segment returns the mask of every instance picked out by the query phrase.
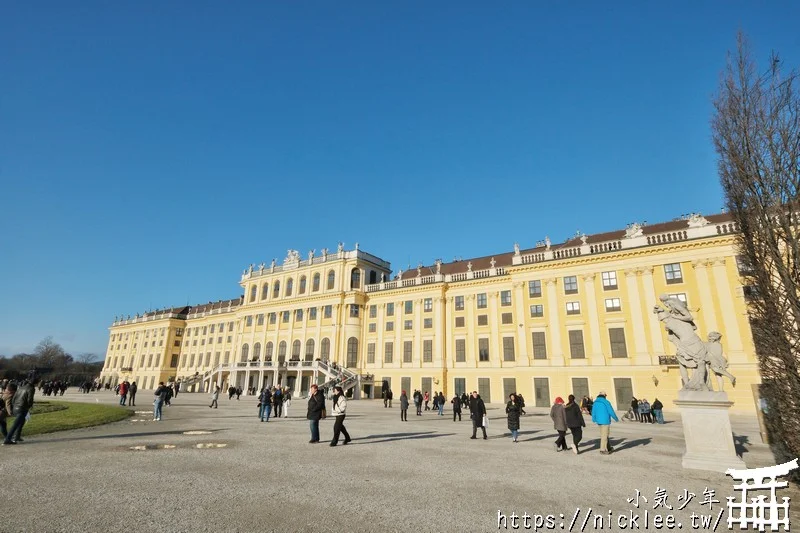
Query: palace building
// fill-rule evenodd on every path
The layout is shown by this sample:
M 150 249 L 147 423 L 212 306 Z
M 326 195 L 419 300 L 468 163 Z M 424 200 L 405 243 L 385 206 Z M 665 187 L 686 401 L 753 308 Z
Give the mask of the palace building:
M 184 390 L 208 391 L 213 385 L 255 387 L 281 384 L 304 396 L 312 383 L 322 383 L 333 377 L 344 380 L 357 398 L 378 397 L 385 381 L 398 398 L 401 390 L 444 391 L 448 397 L 477 389 L 486 401 L 503 402 L 511 392 L 521 392 L 529 406 L 549 407 L 555 396 L 594 396 L 603 389 L 617 409 L 627 409 L 632 397 L 662 400 L 668 410 L 682 385 L 674 348 L 652 310 L 663 293 L 685 302 L 704 341 L 710 331 L 718 331 L 737 386 L 724 385 L 735 411 L 755 413 L 755 390 L 760 381 L 746 308 L 747 291 L 742 285 L 735 243 L 736 227 L 728 213 L 704 217 L 697 215 L 652 225 L 631 224 L 627 229 L 592 235 L 578 235 L 558 245 L 546 240 L 529 249 L 515 248 L 495 255 L 423 266 L 393 274 L 389 263 L 359 249 L 311 253 L 305 259 L 292 250 L 281 264 L 251 266 L 240 276 L 241 298 L 151 312 L 113 321 L 102 377 L 104 382 L 137 381 L 141 389 L 154 389 L 160 381 L 180 381 Z

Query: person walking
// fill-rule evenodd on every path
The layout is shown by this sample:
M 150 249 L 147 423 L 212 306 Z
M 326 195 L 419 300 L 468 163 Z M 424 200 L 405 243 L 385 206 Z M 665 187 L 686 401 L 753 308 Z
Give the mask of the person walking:
M 426 411 L 430 410 L 429 403 L 430 399 L 430 395 L 428 391 L 425 391 L 423 396 L 424 402 L 424 411 Z
M 332 410 L 336 418 L 335 419 L 333 430 L 333 438 L 330 444 L 331 447 L 337 446 L 340 434 L 343 434 L 345 438 L 343 445 L 347 445 L 351 440 L 350 436 L 344 425 L 344 421 L 346 416 L 346 405 L 347 403 L 342 386 L 334 386 L 334 393 L 332 402 L 333 406 Z
M 316 384 L 310 386 L 310 392 L 307 409 L 307 418 L 309 421 L 311 436 L 309 443 L 317 443 L 320 441 L 319 428 L 319 420 L 325 417 L 325 397 Z
M 283 405 L 282 418 L 288 418 L 288 409 L 291 404 L 291 390 L 286 387 L 282 396 L 283 398 Z
M 212 397 L 211 404 L 208 406 L 211 408 L 218 408 L 218 399 L 220 391 L 220 386 L 216 385 L 214 392 L 212 394 L 211 399 Z
M 582 415 L 581 409 L 575 401 L 575 395 L 568 395 L 568 401 L 564 409 L 565 413 L 566 423 L 572 434 L 573 444 L 572 450 L 577 455 L 579 452 L 579 444 L 582 439 L 582 428 L 585 427 L 585 422 Z
M 438 398 L 438 406 L 439 416 L 443 416 L 443 414 L 444 404 L 446 400 L 444 395 L 443 392 L 440 392 Z
M 664 424 L 663 411 L 663 404 L 656 397 L 651 407 L 654 418 L 655 423 Z
M 416 410 L 416 415 L 421 417 L 422 396 L 419 390 L 415 390 L 413 397 Z
M 391 389 L 390 388 L 387 392 L 388 408 L 392 408 L 393 393 Z
M 512 440 L 514 443 L 518 442 L 518 434 L 520 427 L 521 406 L 518 397 L 513 392 L 509 396 L 509 400 L 506 406 L 506 410 L 508 424 L 508 428 L 511 432 Z
M 154 393 L 154 416 L 153 421 L 161 421 L 162 413 L 162 408 L 164 404 L 168 397 L 170 390 L 163 382 L 159 382 L 159 386 Z
M 120 397 L 119 406 L 126 406 L 127 397 L 129 384 L 127 381 L 123 381 L 120 385 L 119 393 Z
M 3 444 L 16 444 L 23 441 L 22 436 L 22 430 L 26 422 L 29 413 L 34 404 L 35 384 L 26 379 L 21 386 L 17 389 L 12 398 L 11 403 L 12 406 L 11 415 L 15 417 L 14 422 L 4 439 Z
M 611 420 L 618 422 L 618 418 L 611 405 L 606 398 L 606 391 L 601 391 L 598 395 L 596 400 L 594 400 L 591 411 L 592 421 L 599 426 L 600 432 L 600 454 L 605 455 L 612 453 L 613 449 L 609 444 L 610 430 Z
M 2 396 L 0 396 L 0 432 L 4 440 L 8 437 L 7 419 L 13 415 L 13 398 L 17 390 L 17 383 L 7 382 L 3 388 L 2 392 Z
M 138 388 L 136 381 L 135 381 L 130 385 L 129 390 L 129 406 L 135 406 L 135 399 Z
M 453 408 L 453 422 L 456 422 L 456 416 L 458 417 L 458 421 L 461 421 L 461 400 L 457 394 L 451 401 Z
M 631 409 L 635 418 L 635 421 L 640 421 L 640 416 L 639 401 L 634 396 L 631 401 Z
M 484 423 L 484 419 L 486 415 L 486 409 L 484 401 L 481 398 L 477 391 L 473 391 L 470 401 L 470 410 L 473 427 L 473 431 L 471 439 L 476 439 L 477 428 L 480 427 L 483 433 L 483 439 L 487 440 L 486 426 Z
M 554 424 L 554 428 L 558 434 L 558 439 L 554 442 L 556 452 L 569 449 L 566 443 L 566 437 L 567 425 L 563 399 L 557 396 L 551 409 L 550 416 Z
M 406 391 L 402 390 L 401 392 L 400 403 L 401 421 L 407 421 L 407 413 L 409 406 L 409 400 Z
M 258 398 L 258 417 L 261 422 L 268 422 L 271 412 L 272 392 L 270 387 L 263 387 Z
M 273 396 L 272 400 L 272 404 L 274 409 L 276 418 L 281 418 L 283 404 L 282 391 L 280 387 L 276 387 Z

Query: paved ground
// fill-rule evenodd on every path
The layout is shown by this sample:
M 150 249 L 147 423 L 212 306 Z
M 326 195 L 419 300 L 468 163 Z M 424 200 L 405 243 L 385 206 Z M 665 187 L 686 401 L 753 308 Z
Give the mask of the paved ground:
M 611 509 L 616 525 L 603 524 L 606 531 L 620 531 L 615 513 L 638 513 L 640 530 L 647 507 L 652 530 L 653 513 L 665 513 L 664 508 L 653 510 L 655 488 L 665 488 L 680 528 L 692 530 L 690 512 L 717 517 L 734 483 L 722 474 L 680 468 L 683 440 L 679 421 L 657 426 L 634 423 L 615 424 L 611 430 L 616 452 L 609 456 L 598 455 L 599 431 L 589 422 L 581 455 L 553 450 L 555 435 L 545 409 L 527 409 L 518 444 L 511 443 L 500 406 L 490 406 L 490 440 L 469 440 L 471 425 L 467 417 L 455 424 L 448 409 L 444 418 L 429 413 L 400 422 L 398 405 L 386 410 L 380 401 L 350 401 L 346 425 L 354 440 L 350 445 L 332 448 L 325 444 L 310 445 L 304 400 L 293 403 L 290 418 L 259 423 L 254 397 L 242 397 L 241 401 L 222 399 L 218 410 L 208 409 L 209 396 L 184 393 L 164 413 L 163 422 L 153 422 L 151 414 L 136 415 L 133 420 L 95 428 L 31 437 L 22 445 L 0 448 L 0 475 L 16 496 L 0 523 L 0 531 L 134 531 L 138 532 L 267 531 L 498 531 L 498 514 L 554 514 L 554 529 L 568 531 L 577 508 L 581 508 L 572 530 L 579 531 L 590 507 L 593 513 L 582 530 L 591 532 L 597 513 L 606 520 Z M 736 418 L 732 422 L 748 467 L 774 464 L 768 448 L 760 442 L 756 420 Z M 79 394 L 70 390 L 64 400 L 114 403 L 114 393 Z M 714 489 L 721 504 L 701 505 L 705 488 Z M 697 495 L 683 510 L 677 511 L 684 488 Z M 136 410 L 150 411 L 149 393 L 142 392 Z M 637 508 L 626 499 L 634 497 L 637 489 L 648 499 Z M 321 422 L 323 440 L 332 435 L 332 419 Z M 209 444 L 225 444 L 222 448 L 197 448 Z M 727 530 L 724 512 L 718 530 Z M 186 431 L 207 431 L 211 433 L 187 435 Z

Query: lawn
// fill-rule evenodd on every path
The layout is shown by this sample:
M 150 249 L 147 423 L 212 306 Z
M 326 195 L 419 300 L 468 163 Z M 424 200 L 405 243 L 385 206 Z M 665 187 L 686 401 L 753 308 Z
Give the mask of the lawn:
M 119 407 L 81 403 L 46 401 L 48 402 L 36 402 L 33 407 L 30 420 L 25 424 L 22 435 L 26 436 L 100 425 L 123 420 L 133 415 L 134 411 Z

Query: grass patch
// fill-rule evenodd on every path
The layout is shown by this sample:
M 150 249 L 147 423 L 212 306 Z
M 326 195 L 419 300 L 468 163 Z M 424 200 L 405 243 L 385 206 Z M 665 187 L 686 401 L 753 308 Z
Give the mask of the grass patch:
M 133 411 L 120 407 L 102 405 L 66 402 L 36 402 L 32 410 L 31 419 L 24 425 L 23 436 L 33 435 L 100 425 L 123 420 L 133 415 Z

